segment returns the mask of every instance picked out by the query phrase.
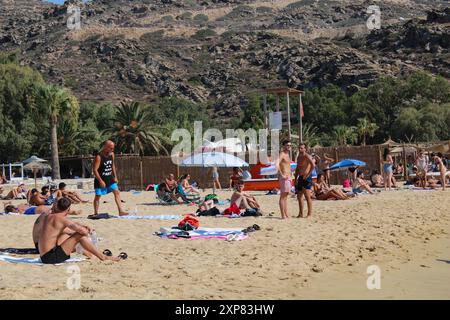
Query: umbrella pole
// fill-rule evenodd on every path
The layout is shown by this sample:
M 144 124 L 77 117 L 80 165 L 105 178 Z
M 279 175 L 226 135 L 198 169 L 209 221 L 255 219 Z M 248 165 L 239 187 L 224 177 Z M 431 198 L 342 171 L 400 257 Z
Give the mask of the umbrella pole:
M 37 190 L 37 174 L 36 170 L 33 170 L 34 173 L 35 187 Z

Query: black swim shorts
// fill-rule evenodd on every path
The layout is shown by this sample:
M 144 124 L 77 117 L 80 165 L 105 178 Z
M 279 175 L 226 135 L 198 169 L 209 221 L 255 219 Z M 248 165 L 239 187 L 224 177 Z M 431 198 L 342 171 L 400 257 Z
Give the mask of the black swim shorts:
M 305 179 L 301 176 L 298 176 L 296 187 L 297 191 L 302 191 L 303 189 L 307 190 L 311 190 L 312 186 L 313 186 L 312 177 L 310 176 Z
M 56 246 L 41 257 L 41 259 L 42 263 L 47 264 L 57 264 L 62 263 L 67 260 L 70 259 L 70 255 L 67 255 L 61 247 L 62 246 Z

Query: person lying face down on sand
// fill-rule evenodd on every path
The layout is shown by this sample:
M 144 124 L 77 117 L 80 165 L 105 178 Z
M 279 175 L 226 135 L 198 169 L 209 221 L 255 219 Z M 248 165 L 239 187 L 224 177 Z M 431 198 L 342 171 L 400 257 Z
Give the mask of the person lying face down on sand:
M 84 250 L 84 254 L 90 258 L 95 256 L 102 261 L 108 260 L 119 261 L 120 257 L 109 257 L 100 252 L 92 242 L 89 237 L 93 230 L 89 227 L 72 221 L 67 218 L 70 209 L 71 203 L 69 199 L 63 197 L 56 202 L 56 206 L 47 214 L 42 215 L 39 222 L 40 228 L 38 235 L 38 249 L 40 253 L 42 263 L 47 264 L 55 264 L 62 263 L 70 258 L 70 254 L 75 251 L 76 246 L 79 242 Z
M 349 196 L 348 196 L 340 190 L 336 188 L 330 188 L 326 182 L 323 174 L 318 174 L 317 179 L 317 183 L 313 183 L 314 193 L 317 200 L 345 200 L 349 199 Z
M 231 199 L 231 204 L 235 203 L 239 208 L 240 209 L 253 209 L 260 210 L 261 208 L 255 197 L 245 192 L 244 191 L 245 186 L 243 181 L 241 180 L 236 184 L 235 189 L 235 191 L 232 196 Z

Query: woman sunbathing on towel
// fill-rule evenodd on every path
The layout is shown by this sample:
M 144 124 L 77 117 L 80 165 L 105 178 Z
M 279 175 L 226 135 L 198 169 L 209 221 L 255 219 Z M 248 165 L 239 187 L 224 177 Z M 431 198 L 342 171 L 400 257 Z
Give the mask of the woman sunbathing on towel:
M 350 198 L 340 190 L 336 188 L 330 188 L 326 182 L 324 178 L 323 174 L 319 174 L 317 178 L 317 183 L 314 183 L 314 192 L 317 200 L 346 200 Z

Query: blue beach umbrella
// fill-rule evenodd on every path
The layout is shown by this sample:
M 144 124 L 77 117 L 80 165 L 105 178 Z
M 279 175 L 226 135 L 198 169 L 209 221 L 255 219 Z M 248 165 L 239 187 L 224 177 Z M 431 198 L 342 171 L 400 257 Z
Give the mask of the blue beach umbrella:
M 351 167 L 360 166 L 364 166 L 367 164 L 364 162 L 359 160 L 351 159 L 344 159 L 332 165 L 329 170 L 331 171 L 336 170 L 343 169 Z

